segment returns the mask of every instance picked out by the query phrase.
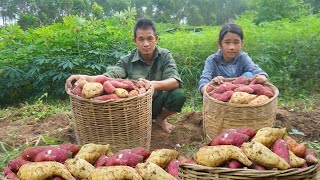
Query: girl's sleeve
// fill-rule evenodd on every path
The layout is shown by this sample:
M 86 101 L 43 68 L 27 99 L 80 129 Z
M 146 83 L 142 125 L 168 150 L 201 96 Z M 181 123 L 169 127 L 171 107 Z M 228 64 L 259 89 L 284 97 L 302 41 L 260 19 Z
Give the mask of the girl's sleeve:
M 264 75 L 268 78 L 269 78 L 268 74 L 264 71 L 256 64 L 253 62 L 251 58 L 247 55 L 245 58 L 245 71 L 247 72 L 251 72 L 254 74 L 252 75 L 259 74 Z
M 213 79 L 214 69 L 214 62 L 213 58 L 209 56 L 206 60 L 205 63 L 204 70 L 203 68 L 202 75 L 201 74 L 200 79 L 198 85 L 198 89 L 197 89 L 200 94 L 202 95 L 201 91 L 200 91 L 202 87 L 206 85 L 208 83 Z

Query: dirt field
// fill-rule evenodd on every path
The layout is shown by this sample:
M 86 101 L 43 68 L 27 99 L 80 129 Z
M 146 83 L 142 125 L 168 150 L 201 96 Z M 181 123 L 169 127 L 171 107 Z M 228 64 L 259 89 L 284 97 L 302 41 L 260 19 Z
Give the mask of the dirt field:
M 68 142 L 76 143 L 75 133 L 68 121 L 72 119 L 70 114 L 64 113 L 62 114 L 56 114 L 40 122 L 23 124 L 21 121 L 12 121 L 9 119 L 2 118 L 0 121 L 0 142 L 4 142 L 16 148 L 20 144 L 34 144 L 36 141 L 38 136 L 41 135 L 60 138 Z M 203 139 L 202 120 L 202 112 L 192 112 L 177 115 L 168 120 L 174 123 L 176 127 L 170 135 L 166 133 L 156 125 L 153 123 L 151 147 L 151 150 L 159 148 L 170 148 L 178 150 L 183 155 L 189 156 L 205 143 Z M 276 126 L 281 127 L 286 127 L 288 131 L 295 129 L 305 134 L 307 136 L 294 135 L 294 138 L 299 141 L 320 141 L 320 107 L 318 104 L 313 111 L 305 112 L 300 112 L 292 111 L 292 109 L 278 106 L 276 120 Z

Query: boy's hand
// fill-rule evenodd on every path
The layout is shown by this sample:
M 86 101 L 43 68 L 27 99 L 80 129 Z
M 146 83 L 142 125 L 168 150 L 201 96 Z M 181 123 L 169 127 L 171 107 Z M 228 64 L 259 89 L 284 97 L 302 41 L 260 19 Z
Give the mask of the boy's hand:
M 268 80 L 266 76 L 264 75 L 256 74 L 255 76 L 254 74 L 254 79 L 256 79 L 256 83 L 263 84 L 267 82 Z
M 216 76 L 216 77 L 212 79 L 213 82 L 218 84 L 222 84 L 224 81 L 224 77 L 220 76 Z

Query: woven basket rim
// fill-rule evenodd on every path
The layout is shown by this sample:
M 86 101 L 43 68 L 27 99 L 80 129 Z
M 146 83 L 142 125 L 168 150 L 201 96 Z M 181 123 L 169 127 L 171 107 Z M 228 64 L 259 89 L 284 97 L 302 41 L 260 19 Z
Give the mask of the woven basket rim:
M 82 97 L 75 95 L 72 93 L 70 88 L 66 88 L 66 90 L 67 94 L 71 97 L 79 100 L 82 101 L 95 104 L 103 104 L 109 102 L 122 102 L 131 101 L 132 99 L 141 98 L 150 93 L 152 93 L 154 92 L 154 88 L 152 84 L 151 84 L 149 89 L 144 93 L 137 96 L 129 97 L 125 98 L 113 99 L 103 101 L 101 100 L 95 100 L 91 98 L 90 99 L 86 99 Z
M 285 177 L 287 172 L 287 175 L 295 175 L 304 174 L 307 172 L 313 172 L 317 171 L 320 167 L 320 162 L 317 163 L 305 168 L 292 168 L 285 170 L 276 170 L 278 169 L 272 170 L 259 170 L 244 168 L 237 168 L 237 169 L 222 167 L 210 167 L 197 164 L 184 163 L 179 165 L 179 173 L 181 173 L 180 170 L 182 168 L 187 168 L 195 171 L 212 172 L 217 172 L 214 174 L 229 173 L 236 172 L 238 176 L 239 175 L 242 174 L 242 176 L 246 176 L 250 175 L 250 177 L 254 177 L 255 173 L 260 177 L 267 177 L 271 175 L 274 176 Z
M 208 85 L 213 84 L 211 80 L 209 83 L 208 83 L 204 86 L 205 90 L 204 91 L 204 95 L 205 97 L 210 99 L 216 103 L 223 105 L 225 105 L 233 107 L 256 107 L 263 106 L 267 104 L 272 102 L 279 94 L 279 91 L 277 87 L 270 83 L 269 82 L 265 83 L 268 86 L 274 91 L 274 96 L 267 101 L 260 104 L 253 105 L 251 104 L 238 104 L 226 102 L 220 101 L 212 97 L 208 94 L 206 90 L 207 90 Z M 237 78 L 224 78 L 224 81 L 229 82 Z M 253 78 L 249 78 L 250 82 L 252 79 Z

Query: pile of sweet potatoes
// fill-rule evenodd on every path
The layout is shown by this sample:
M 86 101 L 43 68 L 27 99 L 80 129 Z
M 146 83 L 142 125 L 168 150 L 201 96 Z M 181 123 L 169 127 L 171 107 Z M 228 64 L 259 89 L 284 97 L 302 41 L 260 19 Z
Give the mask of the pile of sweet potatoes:
M 93 99 L 103 101 L 115 99 L 133 97 L 143 93 L 147 92 L 151 85 L 143 79 L 134 81 L 118 78 L 110 78 L 103 75 L 97 76 L 89 82 L 86 80 L 81 78 L 75 82 L 71 90 L 72 94 L 88 99 Z
M 298 143 L 292 138 L 286 134 L 286 128 L 276 128 L 266 127 L 258 130 L 248 127 L 241 127 L 243 128 L 225 130 L 219 134 L 206 145 L 202 147 L 195 153 L 194 158 L 197 164 L 213 167 L 241 168 L 245 167 L 253 169 L 262 170 L 274 169 L 285 170 L 291 168 L 304 168 L 318 163 L 317 154 L 316 149 L 308 149 L 305 143 Z
M 229 82 L 224 82 L 221 84 L 208 84 L 206 91 L 208 95 L 217 100 L 224 102 L 228 102 L 238 104 L 249 104 L 256 105 L 261 104 L 268 101 L 270 98 L 274 96 L 274 93 L 272 89 L 268 86 L 264 84 L 258 84 L 255 79 L 252 80 L 246 77 L 242 76 L 241 76 Z
M 180 156 L 176 150 L 168 149 L 158 149 L 151 152 L 145 148 L 139 147 L 112 152 L 108 145 L 103 145 L 90 143 L 82 146 L 69 143 L 55 146 L 38 146 L 26 148 L 18 158 L 9 161 L 7 166 L 3 168 L 6 179 L 15 180 L 19 179 L 24 180 L 45 180 L 49 179 L 58 180 L 72 180 L 79 179 L 98 180 L 129 179 L 164 179 L 173 180 L 178 178 L 179 164 L 184 162 L 193 163 L 193 160 Z

